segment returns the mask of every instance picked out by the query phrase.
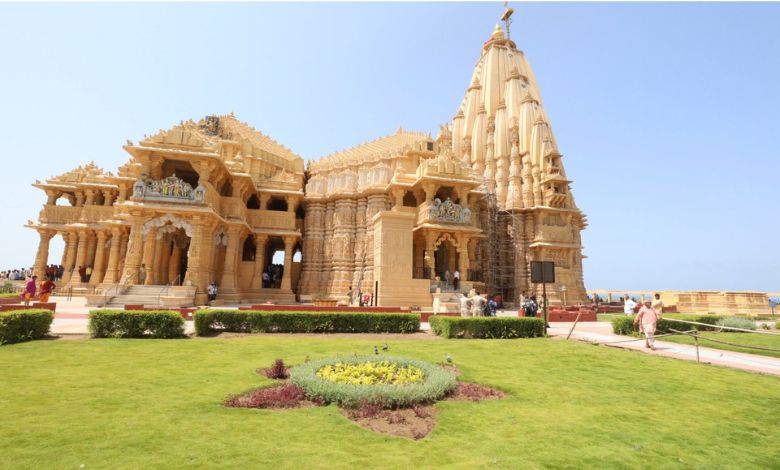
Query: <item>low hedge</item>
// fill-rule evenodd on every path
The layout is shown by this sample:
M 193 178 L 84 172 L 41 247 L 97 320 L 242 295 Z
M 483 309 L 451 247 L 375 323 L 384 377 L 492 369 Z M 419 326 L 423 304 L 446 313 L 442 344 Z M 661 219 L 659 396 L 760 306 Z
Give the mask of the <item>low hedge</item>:
M 454 390 L 457 385 L 456 375 L 437 365 L 418 360 L 381 355 L 383 356 L 368 356 L 340 357 L 314 361 L 294 367 L 290 370 L 290 381 L 304 390 L 308 399 L 325 403 L 335 403 L 344 407 L 354 407 L 367 403 L 376 404 L 386 407 L 405 407 L 420 403 L 429 403 L 440 399 Z M 371 385 L 339 384 L 315 375 L 323 366 L 339 363 L 359 364 L 367 362 L 378 362 L 387 361 L 403 366 L 411 365 L 423 370 L 424 378 L 422 382 L 402 385 L 377 384 Z
M 26 310 L 17 310 L 5 312 L 0 312 L 0 345 L 14 343 L 43 338 L 48 332 L 54 317 L 54 312 L 44 309 L 28 309 Z
M 420 327 L 420 317 L 416 314 L 386 313 L 343 313 L 329 312 L 325 313 L 303 312 L 275 312 L 261 311 L 208 309 L 196 311 L 194 320 L 196 335 L 205 335 L 218 331 L 233 332 L 264 333 L 416 333 Z
M 713 331 L 718 330 L 716 325 L 718 321 L 722 320 L 724 316 L 712 315 L 699 316 L 695 315 L 675 315 L 663 318 L 657 322 L 656 331 L 657 334 L 663 334 L 670 333 L 672 329 L 680 331 L 686 331 L 692 329 L 696 329 L 700 331 Z M 612 325 L 613 333 L 621 335 L 632 335 L 639 334 L 639 325 L 632 325 L 635 315 L 616 317 L 611 321 Z M 673 321 L 674 319 L 704 323 L 713 326 L 694 325 Z
M 180 338 L 184 336 L 184 320 L 178 312 L 168 311 L 136 311 L 103 309 L 105 310 L 90 310 L 88 328 L 93 338 Z
M 541 337 L 545 336 L 544 319 L 534 317 L 460 317 L 432 316 L 429 320 L 431 328 L 437 335 L 449 338 L 499 338 L 503 339 L 514 338 L 526 338 Z

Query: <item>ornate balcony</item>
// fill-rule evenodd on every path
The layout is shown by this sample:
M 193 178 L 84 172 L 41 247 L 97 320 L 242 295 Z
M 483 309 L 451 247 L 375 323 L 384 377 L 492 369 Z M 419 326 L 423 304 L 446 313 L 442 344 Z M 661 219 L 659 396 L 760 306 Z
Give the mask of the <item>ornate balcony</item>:
M 202 186 L 193 189 L 191 185 L 183 180 L 174 175 L 158 181 L 149 179 L 137 181 L 133 187 L 133 199 L 138 201 L 196 204 L 204 204 L 205 188 Z
M 444 223 L 447 224 L 472 225 L 472 215 L 470 209 L 454 203 L 449 199 L 443 202 L 438 198 L 431 202 L 427 202 L 421 205 L 418 210 L 417 224 L 431 223 L 438 224 Z
M 253 229 L 271 229 L 296 230 L 295 212 L 276 211 L 268 210 L 246 210 L 247 214 L 247 222 Z
M 64 225 L 78 222 L 81 216 L 82 211 L 82 207 L 66 206 L 46 205 L 40 213 L 39 218 L 41 223 L 50 224 L 60 224 Z

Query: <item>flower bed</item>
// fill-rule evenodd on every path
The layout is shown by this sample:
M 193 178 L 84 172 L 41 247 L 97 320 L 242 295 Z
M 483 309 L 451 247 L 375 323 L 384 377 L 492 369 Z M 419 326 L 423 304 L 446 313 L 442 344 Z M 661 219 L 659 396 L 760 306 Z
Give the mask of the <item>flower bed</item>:
M 369 385 L 381 384 L 398 385 L 423 382 L 424 375 L 421 369 L 412 365 L 400 366 L 393 362 L 384 360 L 377 362 L 371 361 L 358 364 L 340 362 L 324 366 L 316 372 L 316 376 L 338 384 Z
M 334 403 L 346 407 L 353 407 L 367 403 L 377 404 L 387 407 L 403 407 L 421 403 L 428 403 L 441 399 L 456 388 L 456 375 L 434 364 L 421 361 L 397 357 L 356 356 L 352 357 L 333 358 L 311 362 L 292 368 L 290 372 L 291 382 L 304 390 L 308 399 L 328 403 Z M 319 374 L 320 370 L 330 371 L 345 370 L 362 372 L 384 370 L 390 370 L 390 364 L 401 370 L 405 368 L 409 371 L 403 383 L 384 383 L 376 381 L 374 383 L 352 382 L 337 383 L 331 379 L 335 376 L 341 377 L 337 372 Z M 422 377 L 420 381 L 415 381 L 416 374 L 415 369 L 420 370 Z M 344 367 L 349 365 L 358 367 Z

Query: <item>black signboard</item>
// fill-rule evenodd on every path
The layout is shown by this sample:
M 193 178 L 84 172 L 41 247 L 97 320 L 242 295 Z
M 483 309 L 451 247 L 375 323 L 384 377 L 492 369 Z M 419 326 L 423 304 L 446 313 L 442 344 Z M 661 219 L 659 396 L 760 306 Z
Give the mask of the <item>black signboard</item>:
M 555 283 L 555 277 L 554 262 L 548 261 L 531 261 L 531 282 L 536 283 Z

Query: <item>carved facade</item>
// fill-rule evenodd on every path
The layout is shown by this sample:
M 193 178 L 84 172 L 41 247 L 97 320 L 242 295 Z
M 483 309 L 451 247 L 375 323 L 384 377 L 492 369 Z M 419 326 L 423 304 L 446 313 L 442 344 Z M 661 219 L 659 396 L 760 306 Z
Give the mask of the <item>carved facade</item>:
M 49 196 L 37 222 L 28 224 L 42 236 L 34 267 L 41 274 L 48 260 L 48 242 L 55 234 L 64 237 L 66 248 L 61 263 L 66 269 L 65 284 L 84 287 L 77 268 L 92 266 L 91 286 L 176 285 L 193 288 L 196 303 L 204 302 L 208 283 L 218 282 L 220 298 L 228 301 L 289 300 L 325 296 L 348 300 L 348 294 L 370 294 L 373 304 L 431 306 L 431 290 L 458 270 L 463 286 L 504 293 L 506 301 L 515 299 L 521 291 L 530 291 L 527 263 L 532 260 L 555 260 L 559 285 L 568 288 L 570 301 L 584 299 L 580 234 L 586 219 L 576 206 L 531 71 L 522 54 L 498 27 L 484 47 L 467 93 L 451 125 L 443 126 L 437 138 L 400 129 L 394 134 L 310 162 L 305 172 L 302 158 L 232 116 L 209 116 L 198 122 L 190 121 L 123 147 L 132 157 L 114 176 L 91 164 L 35 185 Z M 500 287 L 485 280 L 497 267 L 513 276 Z M 494 238 L 513 250 L 506 259 L 491 251 Z M 272 256 L 281 250 L 284 262 L 271 267 Z M 512 216 L 498 221 L 496 213 Z

